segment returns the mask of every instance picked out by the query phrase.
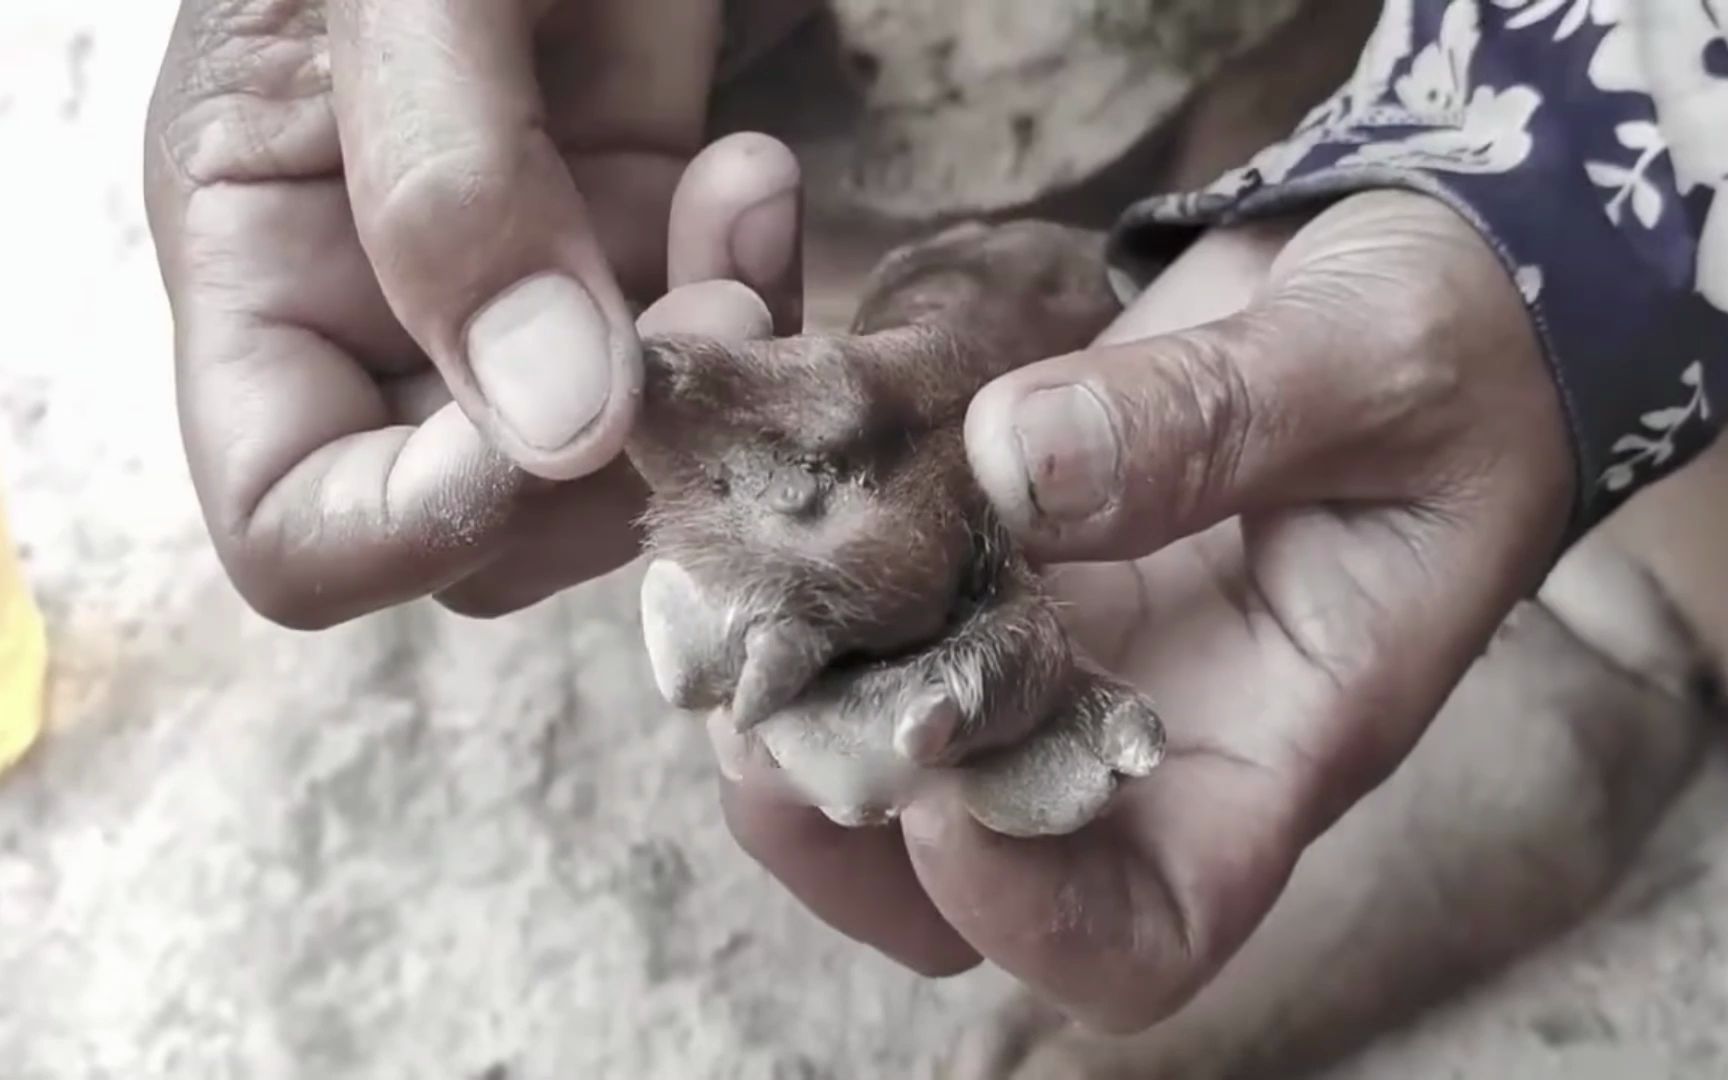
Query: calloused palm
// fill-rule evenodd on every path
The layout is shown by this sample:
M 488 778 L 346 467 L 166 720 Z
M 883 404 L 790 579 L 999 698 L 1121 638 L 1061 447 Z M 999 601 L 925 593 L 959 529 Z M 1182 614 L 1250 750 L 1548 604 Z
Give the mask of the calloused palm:
M 1170 734 L 1169 758 L 1150 778 L 1125 788 L 1112 814 L 1073 837 L 1021 842 L 987 832 L 942 794 L 906 809 L 900 831 L 842 834 L 767 794 L 735 787 L 726 798 L 739 840 L 832 924 L 927 972 L 958 970 L 984 956 L 1040 989 L 1074 1015 L 1109 1029 L 1138 1029 L 1172 1012 L 1215 973 L 1269 909 L 1305 846 L 1400 762 L 1514 603 L 1535 585 L 1555 549 L 1570 501 L 1569 464 L 1558 401 L 1511 279 L 1461 218 L 1421 195 L 1379 194 L 1349 199 L 1307 224 L 1211 238 L 1171 268 L 1096 348 L 1018 372 L 987 389 L 973 406 L 968 440 L 981 483 L 1035 551 L 1064 565 L 1051 575 L 1078 635 L 1104 661 L 1158 700 Z M 1103 406 L 1117 440 L 1117 486 L 1099 510 L 1077 521 L 1054 523 L 1038 513 L 1053 485 L 1076 482 L 1072 447 L 1029 449 L 1013 416 L 1029 395 L 1079 386 Z

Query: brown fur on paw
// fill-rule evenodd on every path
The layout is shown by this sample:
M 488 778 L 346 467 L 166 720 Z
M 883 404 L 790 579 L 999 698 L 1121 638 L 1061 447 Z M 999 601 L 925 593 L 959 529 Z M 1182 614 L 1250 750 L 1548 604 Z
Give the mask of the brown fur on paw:
M 1070 833 L 1095 818 L 1123 778 L 1147 775 L 1163 755 L 1163 731 L 1151 706 L 1138 692 L 1082 664 L 1050 664 L 1041 672 L 1017 664 L 989 673 L 955 671 L 967 651 L 946 640 L 902 660 L 829 670 L 793 702 L 756 726 L 744 737 L 763 747 L 793 787 L 837 823 L 853 826 L 889 821 L 929 783 L 954 778 L 973 817 L 995 832 L 1022 837 Z M 661 561 L 652 565 L 644 579 L 644 620 L 657 679 L 670 700 L 687 708 L 721 708 L 722 671 L 743 664 L 737 635 L 725 635 L 731 604 L 707 593 L 681 566 Z M 907 718 L 928 715 L 933 698 L 952 709 L 950 740 L 961 741 L 966 730 L 982 731 L 995 715 L 974 717 L 956 683 L 996 678 L 1005 684 L 993 694 L 1024 694 L 1026 685 L 1041 688 L 1022 719 L 1028 733 L 955 754 L 956 768 L 917 760 L 902 743 Z
M 1077 828 L 1097 814 L 1121 775 L 1141 775 L 1156 762 L 1162 740 L 1149 705 L 1130 691 L 1083 667 L 1032 570 L 972 479 L 961 431 L 967 407 L 979 388 L 1010 369 L 1086 345 L 1119 310 L 1105 280 L 1099 237 L 1041 222 L 1000 227 L 964 226 L 890 256 L 878 271 L 850 335 L 796 337 L 743 343 L 665 336 L 646 342 L 647 383 L 631 457 L 653 491 L 646 523 L 655 562 L 643 584 L 643 623 L 661 692 L 680 707 L 724 711 L 739 731 L 751 729 L 815 804 L 846 824 L 892 816 L 931 771 L 959 767 L 979 818 L 998 830 L 1028 836 Z

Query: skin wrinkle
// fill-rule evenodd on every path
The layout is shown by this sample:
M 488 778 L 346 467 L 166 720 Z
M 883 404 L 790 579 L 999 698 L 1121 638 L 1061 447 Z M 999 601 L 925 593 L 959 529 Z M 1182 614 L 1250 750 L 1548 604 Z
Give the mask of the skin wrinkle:
M 297 466 L 299 461 L 291 461 L 277 468 L 261 468 L 250 482 L 232 482 L 226 486 L 234 498 L 220 517 L 227 527 L 223 531 L 233 540 L 241 545 L 254 528 L 254 523 L 275 491 Z M 229 332 L 236 337 L 253 338 L 268 330 L 316 336 L 314 332 L 298 327 L 290 328 L 277 326 L 258 316 L 245 316 L 249 326 L 235 328 Z M 325 450 L 348 435 L 345 431 L 309 448 L 307 456 Z M 231 362 L 244 365 L 256 358 L 236 356 Z M 256 348 L 259 354 L 265 352 L 265 341 L 259 340 Z
M 264 183 L 327 179 L 341 176 L 341 159 L 327 97 L 310 104 L 300 100 L 291 115 L 269 126 L 274 135 L 267 133 L 261 116 L 282 103 L 256 92 L 227 91 L 204 98 L 182 110 L 177 119 L 163 130 L 159 140 L 162 154 L 188 188 L 201 188 L 227 183 Z
M 1194 455 L 1180 490 L 1183 501 L 1174 515 L 1178 520 L 1195 521 L 1197 508 L 1214 501 L 1216 493 L 1235 489 L 1250 441 L 1261 429 L 1256 423 L 1255 393 L 1245 372 L 1231 360 L 1225 343 L 1203 340 L 1199 351 L 1179 352 L 1178 362 L 1168 366 L 1178 377 L 1179 392 L 1186 404 L 1178 413 L 1209 437 L 1208 453 Z
M 325 25 L 323 6 L 308 0 L 207 0 L 202 4 L 189 5 L 187 11 L 197 11 L 198 17 L 192 24 L 202 30 L 202 43 L 208 45 L 225 39 L 276 36 L 310 36 L 323 33 Z
M 328 114 L 329 71 L 321 18 L 299 17 L 277 15 L 253 23 L 193 23 L 198 41 L 180 46 L 197 59 L 192 64 L 174 65 L 176 48 L 172 48 L 165 69 L 181 72 L 178 82 L 160 84 L 154 107 L 177 118 L 163 129 L 163 144 L 171 162 L 193 183 L 335 172 L 340 166 L 340 150 L 335 144 L 333 120 L 327 138 L 313 138 L 314 152 L 278 153 L 273 148 L 296 121 L 285 119 L 277 124 L 278 139 L 264 137 L 260 115 L 274 106 L 304 105 L 309 99 L 320 98 L 312 127 L 320 128 Z M 246 133 L 238 150 L 220 150 L 228 141 L 222 128 L 237 123 Z M 303 10 L 313 5 L 296 2 L 279 7 Z M 185 135 L 173 135 L 177 129 L 190 129 Z

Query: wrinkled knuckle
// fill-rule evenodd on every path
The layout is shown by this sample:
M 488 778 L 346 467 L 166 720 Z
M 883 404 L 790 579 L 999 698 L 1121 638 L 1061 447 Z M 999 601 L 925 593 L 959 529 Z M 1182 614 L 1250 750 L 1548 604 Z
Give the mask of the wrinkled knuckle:
M 306 107 L 329 92 L 330 74 L 321 6 L 300 0 L 235 0 L 197 5 L 182 19 L 159 72 L 145 123 L 150 139 L 149 167 L 176 169 L 192 186 L 278 174 L 310 174 L 334 167 L 337 151 L 333 133 L 321 139 L 313 133 L 322 130 Z
M 157 169 L 164 166 L 181 176 L 188 187 L 200 187 L 242 177 L 258 169 L 257 163 L 265 157 L 266 142 L 261 138 L 255 103 L 241 95 L 214 92 L 182 99 L 172 111 L 165 107 L 154 108 L 151 128 L 158 153 L 153 164 Z
M 1443 284 L 1432 287 L 1388 289 L 1368 303 L 1355 293 L 1292 299 L 1301 306 L 1288 310 L 1292 326 L 1319 345 L 1310 354 L 1325 355 L 1334 366 L 1325 377 L 1338 381 L 1338 392 L 1349 394 L 1355 403 L 1358 432 L 1377 436 L 1395 431 L 1407 436 L 1432 425 L 1411 421 L 1445 415 L 1463 399 L 1468 383 L 1461 363 L 1468 336 L 1480 313 L 1472 313 L 1468 323 L 1461 322 L 1456 312 L 1432 300 L 1432 291 L 1450 287 Z
M 212 39 L 233 35 L 279 35 L 300 34 L 323 30 L 325 5 L 311 0 L 205 0 L 197 5 L 200 28 Z
M 479 143 L 448 148 L 422 156 L 402 154 L 369 179 L 362 170 L 360 227 L 367 242 L 387 246 L 392 260 L 411 263 L 440 258 L 456 246 L 469 244 L 473 235 L 451 226 L 456 222 L 476 219 L 502 219 L 507 209 L 507 197 L 525 167 L 524 159 L 498 144 Z
M 1352 369 L 1353 377 L 1371 380 L 1376 386 L 1398 382 L 1422 383 L 1451 368 L 1460 346 L 1461 332 L 1469 329 L 1452 303 L 1435 299 L 1458 294 L 1458 286 L 1443 264 L 1435 268 L 1436 281 L 1378 289 L 1371 296 L 1341 283 L 1331 295 L 1291 298 L 1303 306 L 1291 313 L 1300 330 L 1328 346 L 1326 351 Z M 1474 321 L 1480 313 L 1467 313 L 1466 317 Z
M 1214 493 L 1230 489 L 1239 473 L 1258 420 L 1255 403 L 1238 355 L 1245 347 L 1237 334 L 1220 329 L 1188 337 L 1171 355 L 1162 369 L 1161 391 L 1164 398 L 1163 407 L 1154 411 L 1155 423 L 1182 434 L 1181 445 L 1203 448 L 1204 452 L 1188 455 L 1181 467 L 1180 481 L 1169 493 L 1176 504 L 1169 511 L 1182 520 Z M 1148 435 L 1158 438 L 1156 428 Z

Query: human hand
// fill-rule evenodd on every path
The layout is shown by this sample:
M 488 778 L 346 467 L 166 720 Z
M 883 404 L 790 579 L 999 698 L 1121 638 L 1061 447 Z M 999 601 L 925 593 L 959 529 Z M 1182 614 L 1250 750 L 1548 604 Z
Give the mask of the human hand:
M 323 627 L 427 593 L 466 614 L 503 614 L 621 564 L 634 555 L 641 484 L 617 457 L 632 422 L 642 372 L 631 307 L 678 283 L 732 276 L 771 296 L 796 295 L 796 164 L 775 144 L 745 136 L 717 144 L 678 186 L 699 145 L 723 29 L 720 0 L 540 0 L 525 4 L 461 4 L 443 0 L 184 0 L 148 118 L 146 185 L 150 222 L 174 315 L 181 423 L 198 493 L 220 558 L 246 599 L 270 618 L 297 627 Z M 781 27 L 794 0 L 756 0 L 727 6 Z M 669 265 L 667 220 L 677 191 L 679 232 Z M 797 308 L 774 310 L 782 330 L 797 327 Z
M 955 972 L 987 957 L 1089 1023 L 1118 1031 L 1142 1028 L 1173 1012 L 1220 968 L 1267 912 L 1305 846 L 1398 764 L 1514 603 L 1536 583 L 1556 550 L 1572 497 L 1572 467 L 1558 398 L 1513 282 L 1470 227 L 1438 203 L 1413 194 L 1379 193 L 1348 198 L 1305 225 L 1213 234 L 1165 273 L 1095 348 L 1016 371 L 983 390 L 968 413 L 968 448 L 980 483 L 1029 549 L 1058 568 L 1052 584 L 1069 603 L 1074 632 L 1117 673 L 1153 695 L 1168 726 L 1168 758 L 1149 778 L 1127 784 L 1110 815 L 1074 836 L 1020 842 L 982 830 L 941 788 L 905 810 L 900 828 L 844 832 L 751 782 L 726 789 L 728 819 L 741 843 L 832 925 L 927 973 Z

